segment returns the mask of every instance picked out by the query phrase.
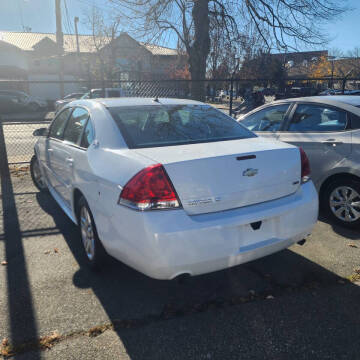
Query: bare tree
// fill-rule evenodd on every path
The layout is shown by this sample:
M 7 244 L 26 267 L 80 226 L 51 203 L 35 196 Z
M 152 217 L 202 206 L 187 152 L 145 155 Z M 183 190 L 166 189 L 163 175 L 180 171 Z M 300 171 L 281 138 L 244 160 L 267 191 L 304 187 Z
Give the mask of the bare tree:
M 118 6 L 119 11 L 124 17 L 131 18 L 134 29 L 139 36 L 151 36 L 158 39 L 163 39 L 171 33 L 175 34 L 184 45 L 188 55 L 189 69 L 193 80 L 204 79 L 206 74 L 207 60 L 211 47 L 211 32 L 213 24 L 217 23 L 225 33 L 231 34 L 234 39 L 242 32 L 238 31 L 245 26 L 252 24 L 268 49 L 283 49 L 296 48 L 301 44 L 315 45 L 322 44 L 327 40 L 321 30 L 321 26 L 324 21 L 329 21 L 342 14 L 346 9 L 335 0 L 214 0 L 107 0 Z M 202 98 L 204 94 L 203 89 L 199 82 L 194 82 L 193 97 Z
M 117 47 L 115 39 L 120 35 L 120 17 L 118 16 L 107 17 L 97 8 L 93 7 L 90 11 L 85 14 L 85 19 L 84 24 L 90 29 L 92 37 L 90 45 L 94 47 L 96 61 L 91 63 L 92 71 L 96 77 L 100 77 L 103 81 L 108 79 L 109 80 L 113 79 L 114 72 L 116 68 Z

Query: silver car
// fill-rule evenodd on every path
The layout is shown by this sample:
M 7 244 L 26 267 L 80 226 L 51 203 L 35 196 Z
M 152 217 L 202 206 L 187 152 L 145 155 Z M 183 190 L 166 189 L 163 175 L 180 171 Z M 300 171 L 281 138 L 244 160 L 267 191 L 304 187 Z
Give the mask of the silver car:
M 340 96 L 322 97 L 321 96 L 300 98 L 286 99 L 270 103 L 256 109 L 237 119 L 246 127 L 261 136 L 272 139 L 276 139 L 302 147 L 305 151 L 310 161 L 312 178 L 319 194 L 321 207 L 328 216 L 337 222 L 348 227 L 358 227 L 360 223 L 360 96 Z

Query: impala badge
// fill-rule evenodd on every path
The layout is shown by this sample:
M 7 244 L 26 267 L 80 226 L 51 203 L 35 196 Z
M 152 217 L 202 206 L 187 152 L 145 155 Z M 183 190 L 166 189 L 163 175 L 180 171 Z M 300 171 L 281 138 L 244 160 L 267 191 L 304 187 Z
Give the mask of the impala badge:
M 258 173 L 258 169 L 249 168 L 244 171 L 243 172 L 243 176 L 247 176 L 250 177 L 254 176 Z

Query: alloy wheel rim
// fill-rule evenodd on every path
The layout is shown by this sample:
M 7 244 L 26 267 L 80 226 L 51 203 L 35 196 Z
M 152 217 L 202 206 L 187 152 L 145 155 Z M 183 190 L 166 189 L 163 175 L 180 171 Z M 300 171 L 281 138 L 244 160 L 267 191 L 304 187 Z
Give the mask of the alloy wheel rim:
M 334 189 L 331 194 L 329 200 L 330 204 L 330 208 L 334 215 L 339 219 L 345 222 L 352 222 L 357 221 L 360 217 L 360 196 L 358 192 L 352 188 L 348 186 L 341 186 Z
M 40 188 L 43 189 L 46 187 L 45 184 L 40 168 L 38 161 L 39 160 L 36 160 L 33 165 L 33 172 L 35 181 Z
M 80 216 L 80 223 L 82 240 L 85 251 L 86 254 L 89 260 L 93 260 L 95 253 L 95 244 L 94 231 L 92 221 L 88 210 L 84 205 L 81 209 Z

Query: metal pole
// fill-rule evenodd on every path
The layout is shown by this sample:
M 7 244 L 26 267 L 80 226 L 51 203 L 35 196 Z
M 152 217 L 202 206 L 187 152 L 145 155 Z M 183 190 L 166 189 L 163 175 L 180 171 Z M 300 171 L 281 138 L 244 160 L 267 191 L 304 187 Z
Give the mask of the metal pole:
M 78 29 L 77 25 L 79 21 L 79 18 L 78 17 L 74 17 L 74 24 L 76 39 L 77 54 L 79 55 L 80 53 L 79 40 Z
M 233 99 L 233 78 L 231 78 L 230 83 L 231 87 L 230 85 L 230 98 L 229 111 L 229 115 L 232 116 Z
M 64 77 L 64 73 L 63 52 L 64 52 L 63 47 L 63 39 L 62 26 L 61 11 L 61 7 L 60 0 L 55 0 L 56 23 L 56 38 L 58 53 L 59 69 L 60 91 L 60 95 L 62 99 L 64 96 L 64 82 L 63 84 Z
M 74 17 L 74 24 L 76 39 L 77 58 L 76 60 L 77 62 L 77 67 L 78 77 L 81 78 L 82 72 L 81 70 L 80 55 L 79 36 L 78 33 L 78 27 L 77 25 L 79 21 L 79 17 Z

